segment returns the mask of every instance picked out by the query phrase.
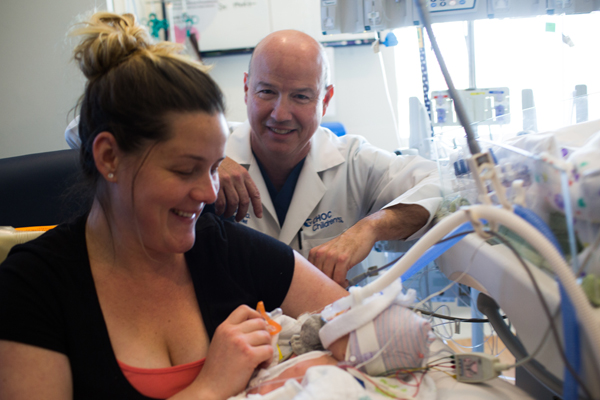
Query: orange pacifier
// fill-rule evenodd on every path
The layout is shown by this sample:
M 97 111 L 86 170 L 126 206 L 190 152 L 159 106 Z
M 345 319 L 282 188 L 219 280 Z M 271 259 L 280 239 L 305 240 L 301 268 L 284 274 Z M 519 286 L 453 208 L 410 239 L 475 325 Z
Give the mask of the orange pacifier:
M 273 336 L 280 332 L 282 329 L 281 325 L 274 321 L 269 315 L 266 311 L 264 305 L 263 301 L 259 301 L 257 305 L 257 310 L 265 320 L 267 323 L 267 331 L 271 334 L 269 335 Z

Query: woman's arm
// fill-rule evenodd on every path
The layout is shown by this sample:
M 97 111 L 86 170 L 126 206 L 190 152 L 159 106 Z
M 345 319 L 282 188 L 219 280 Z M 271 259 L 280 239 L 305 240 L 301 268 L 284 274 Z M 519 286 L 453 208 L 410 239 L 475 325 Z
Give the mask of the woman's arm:
M 271 360 L 272 352 L 271 339 L 266 329 L 266 324 L 258 312 L 246 306 L 240 306 L 217 328 L 209 349 L 204 367 L 194 382 L 187 388 L 169 400 L 199 399 L 223 399 L 236 394 L 243 390 L 255 368 L 261 363 Z M 348 294 L 347 292 L 317 269 L 295 251 L 295 266 L 291 285 L 281 307 L 285 314 L 295 318 L 306 312 L 319 312 L 323 307 Z M 343 360 L 347 342 L 347 336 L 333 343 L 329 349 L 337 360 Z
M 73 398 L 71 371 L 68 358 L 63 354 L 38 347 L 10 341 L 0 340 L 0 400 L 28 400 L 33 399 L 64 400 Z
M 314 266 L 298 253 L 294 250 L 295 262 L 295 269 L 290 287 L 281 307 L 285 314 L 295 318 L 306 312 L 319 312 L 326 306 L 343 297 L 350 294 Z
M 290 287 L 281 307 L 284 313 L 294 318 L 296 318 L 303 313 L 310 312 L 319 312 L 326 306 L 343 297 L 350 294 L 309 262 L 294 250 L 295 262 L 295 266 L 294 273 Z M 332 344 L 329 349 L 337 360 L 342 361 L 345 355 L 347 341 L 348 337 L 345 336 Z

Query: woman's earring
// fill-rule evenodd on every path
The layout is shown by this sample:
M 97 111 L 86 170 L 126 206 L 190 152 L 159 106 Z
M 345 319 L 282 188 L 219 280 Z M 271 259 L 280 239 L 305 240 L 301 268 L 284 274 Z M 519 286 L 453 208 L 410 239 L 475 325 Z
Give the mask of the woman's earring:
M 108 178 L 109 179 L 113 179 L 114 177 L 114 175 L 111 171 L 110 174 L 109 172 L 107 176 Z

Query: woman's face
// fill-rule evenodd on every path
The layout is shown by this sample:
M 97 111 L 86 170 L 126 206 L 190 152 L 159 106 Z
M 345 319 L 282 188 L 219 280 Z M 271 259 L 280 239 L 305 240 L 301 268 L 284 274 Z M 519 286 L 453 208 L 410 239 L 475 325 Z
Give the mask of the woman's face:
M 169 115 L 171 131 L 171 138 L 155 145 L 141 155 L 127 158 L 123 165 L 124 178 L 118 201 L 124 206 L 120 209 L 126 215 L 120 215 L 117 206 L 115 217 L 130 222 L 134 234 L 137 227 L 146 251 L 150 254 L 181 253 L 187 251 L 193 246 L 195 239 L 195 224 L 205 205 L 215 202 L 219 189 L 219 183 L 217 169 L 223 159 L 227 132 L 227 125 L 223 114 L 212 115 L 202 112 L 196 113 L 174 113 Z M 133 186 L 133 201 L 130 195 Z M 129 195 L 127 188 L 129 182 Z

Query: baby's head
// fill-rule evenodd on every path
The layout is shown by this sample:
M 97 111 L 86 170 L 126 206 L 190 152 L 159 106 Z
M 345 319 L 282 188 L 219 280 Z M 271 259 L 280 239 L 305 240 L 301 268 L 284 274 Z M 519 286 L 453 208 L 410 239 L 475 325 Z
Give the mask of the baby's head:
M 348 360 L 370 375 L 381 375 L 385 373 L 405 370 L 421 367 L 428 356 L 430 344 L 435 338 L 431 330 L 431 323 L 408 308 L 397 304 L 393 304 L 373 320 L 375 336 L 369 339 L 378 341 L 379 352 L 365 352 L 360 349 L 366 347 L 359 335 L 360 328 L 350 333 L 349 350 Z

